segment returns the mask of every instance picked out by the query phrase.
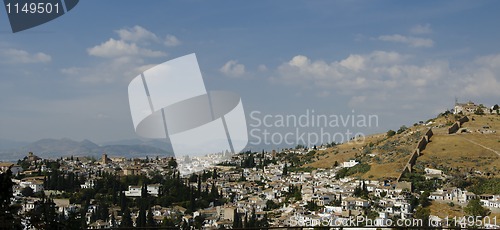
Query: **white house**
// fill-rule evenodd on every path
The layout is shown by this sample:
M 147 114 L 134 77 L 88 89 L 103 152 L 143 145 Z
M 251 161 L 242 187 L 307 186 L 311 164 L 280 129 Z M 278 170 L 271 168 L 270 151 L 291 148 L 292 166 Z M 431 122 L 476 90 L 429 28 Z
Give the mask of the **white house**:
M 140 197 L 142 193 L 142 186 L 129 186 L 128 191 L 125 191 L 125 196 L 130 197 Z
M 350 160 L 346 162 L 344 162 L 342 163 L 342 167 L 345 168 L 349 168 L 354 166 L 360 163 L 355 160 Z
M 125 196 L 132 197 L 140 197 L 142 194 L 142 186 L 129 186 L 128 191 L 125 191 Z M 147 185 L 146 189 L 149 195 L 156 196 L 160 195 L 159 194 L 160 186 L 159 184 L 150 184 L 152 185 Z
M 147 190 L 148 194 L 156 197 L 159 195 L 160 185 L 161 184 L 150 184 L 152 185 L 147 185 Z
M 26 180 L 28 181 L 22 181 L 21 180 L 20 185 L 22 188 L 29 187 L 33 190 L 34 193 L 36 193 L 44 190 L 43 183 L 42 181 L 30 180 Z
M 442 170 L 427 168 L 424 169 L 424 170 L 426 174 L 442 175 L 443 171 L 442 173 Z
M 488 199 L 490 200 L 481 199 L 480 201 L 482 205 L 488 208 L 495 208 L 500 209 L 500 199 L 498 198 L 496 199 Z
M 453 113 L 456 114 L 462 113 L 465 114 L 472 114 L 480 107 L 474 103 L 470 101 L 466 103 L 456 103 L 454 109 Z
M 91 179 L 89 180 L 88 180 L 83 184 L 80 185 L 82 189 L 85 189 L 94 188 L 95 184 L 95 180 Z
M 24 213 L 25 212 L 29 212 L 27 211 L 31 210 L 35 208 L 35 202 L 39 200 L 40 199 L 37 198 L 33 199 L 27 199 L 22 205 Z

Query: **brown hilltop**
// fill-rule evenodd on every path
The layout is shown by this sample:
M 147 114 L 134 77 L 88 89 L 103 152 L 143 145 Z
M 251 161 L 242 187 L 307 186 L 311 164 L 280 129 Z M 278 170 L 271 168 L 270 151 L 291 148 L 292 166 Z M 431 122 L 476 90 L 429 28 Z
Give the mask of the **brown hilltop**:
M 480 173 L 486 176 L 500 177 L 500 121 L 500 115 L 469 115 L 469 121 L 464 123 L 457 133 L 448 135 L 448 129 L 460 116 L 449 114 L 428 120 L 427 124 L 421 124 L 410 127 L 405 131 L 388 138 L 386 133 L 367 136 L 364 143 L 351 142 L 338 145 L 316 153 L 316 161 L 305 165 L 303 167 L 331 168 L 336 162 L 341 163 L 350 159 L 356 159 L 371 165 L 370 170 L 363 174 L 354 175 L 367 179 L 373 179 L 396 178 L 401 174 L 411 155 L 417 146 L 418 142 L 430 127 L 434 134 L 425 149 L 417 160 L 415 167 L 421 170 L 426 167 L 445 170 L 443 172 L 469 172 Z

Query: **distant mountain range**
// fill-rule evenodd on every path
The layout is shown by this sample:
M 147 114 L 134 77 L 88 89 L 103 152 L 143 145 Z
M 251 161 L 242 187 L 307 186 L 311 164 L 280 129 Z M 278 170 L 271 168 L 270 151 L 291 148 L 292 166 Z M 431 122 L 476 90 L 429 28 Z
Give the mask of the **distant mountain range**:
M 104 153 L 113 156 L 121 156 L 129 158 L 135 157 L 156 156 L 174 156 L 172 146 L 164 140 L 154 139 L 132 139 L 95 143 L 89 140 L 77 141 L 68 138 L 58 139 L 48 139 L 42 139 L 32 143 L 28 142 L 16 141 L 0 139 L 0 161 L 16 161 L 26 156 L 29 152 L 33 152 L 34 154 L 43 158 L 57 158 L 63 156 L 92 156 L 99 157 Z M 270 145 L 263 143 L 255 145 L 250 144 L 257 140 L 249 140 L 249 143 L 243 151 L 251 150 L 259 152 L 263 150 L 269 151 L 275 149 L 295 147 L 295 145 Z
M 33 152 L 34 154 L 43 158 L 55 158 L 63 156 L 95 156 L 97 157 L 104 153 L 105 153 L 111 156 L 136 157 L 155 156 L 173 156 L 173 152 L 170 150 L 169 144 L 165 141 L 152 140 L 145 141 L 137 139 L 110 142 L 100 145 L 88 140 L 84 140 L 80 142 L 70 139 L 64 138 L 62 139 L 44 139 L 31 143 L 27 143 L 4 140 L 0 140 L 0 161 L 13 161 L 22 158 L 27 155 L 28 152 Z

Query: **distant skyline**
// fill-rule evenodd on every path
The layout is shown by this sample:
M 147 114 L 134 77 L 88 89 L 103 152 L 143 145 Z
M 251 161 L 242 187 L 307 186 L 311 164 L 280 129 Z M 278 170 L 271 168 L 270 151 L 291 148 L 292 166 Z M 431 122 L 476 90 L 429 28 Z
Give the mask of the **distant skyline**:
M 195 52 L 208 90 L 228 90 L 238 93 L 242 98 L 247 119 L 252 111 L 260 111 L 262 115 L 300 115 L 312 110 L 319 114 L 350 115 L 378 115 L 378 125 L 374 127 L 359 127 L 352 130 L 369 134 L 394 129 L 433 117 L 447 109 L 451 109 L 457 96 L 460 102 L 471 101 L 488 105 L 500 103 L 500 33 L 498 29 L 500 2 L 496 1 L 217 1 L 109 1 L 86 0 L 79 3 L 70 13 L 38 27 L 12 34 L 4 10 L 0 17 L 0 139 L 30 142 L 45 138 L 69 138 L 80 141 L 86 139 L 99 143 L 118 140 L 140 138 L 134 131 L 128 103 L 127 88 L 129 82 L 141 72 L 159 63 Z M 278 133 L 287 131 L 278 127 Z

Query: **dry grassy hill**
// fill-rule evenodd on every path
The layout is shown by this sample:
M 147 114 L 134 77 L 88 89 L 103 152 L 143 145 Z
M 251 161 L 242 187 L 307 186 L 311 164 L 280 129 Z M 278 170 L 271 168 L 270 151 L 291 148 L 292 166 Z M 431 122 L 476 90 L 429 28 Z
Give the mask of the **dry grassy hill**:
M 423 155 L 417 159 L 417 164 L 430 167 L 445 169 L 452 169 L 456 171 L 469 172 L 480 171 L 491 176 L 500 177 L 499 171 L 500 169 L 500 116 L 493 115 L 473 116 L 469 117 L 470 121 L 463 124 L 461 129 L 465 132 L 461 132 L 454 134 L 438 134 L 433 136 Z
M 371 168 L 368 172 L 358 176 L 368 179 L 397 178 L 402 171 L 412 152 L 416 148 L 418 141 L 427 130 L 432 127 L 434 135 L 421 156 L 417 160 L 415 167 L 429 167 L 448 170 L 473 171 L 480 171 L 491 176 L 500 177 L 499 171 L 500 167 L 500 116 L 496 115 L 469 116 L 470 121 L 463 124 L 459 134 L 448 134 L 448 127 L 458 118 L 454 115 L 438 116 L 428 125 L 421 124 L 410 127 L 405 131 L 388 138 L 386 133 L 367 136 L 363 143 L 348 142 L 317 153 L 317 161 L 303 166 L 306 167 L 328 168 L 333 166 L 336 161 L 340 163 L 352 159 L 357 159 L 363 162 L 370 164 Z

